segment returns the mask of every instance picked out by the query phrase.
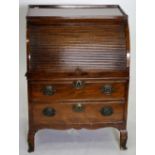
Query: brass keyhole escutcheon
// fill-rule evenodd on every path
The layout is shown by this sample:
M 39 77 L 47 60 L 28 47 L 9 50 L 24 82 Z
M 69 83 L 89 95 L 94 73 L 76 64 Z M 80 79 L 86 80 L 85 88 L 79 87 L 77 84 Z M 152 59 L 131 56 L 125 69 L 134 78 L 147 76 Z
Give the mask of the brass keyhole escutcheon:
M 85 84 L 84 81 L 80 80 L 75 81 L 73 83 L 73 87 L 77 89 L 79 89 L 83 88 Z
M 80 104 L 82 103 L 78 103 L 74 105 L 73 106 L 73 111 L 78 112 L 83 112 L 84 110 L 84 105 Z

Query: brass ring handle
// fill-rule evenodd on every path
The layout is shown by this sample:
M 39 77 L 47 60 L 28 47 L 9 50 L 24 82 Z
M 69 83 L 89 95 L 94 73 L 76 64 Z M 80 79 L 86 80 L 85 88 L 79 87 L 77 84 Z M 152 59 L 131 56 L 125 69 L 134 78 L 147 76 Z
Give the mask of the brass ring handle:
M 55 115 L 56 113 L 55 109 L 50 107 L 46 107 L 48 108 L 43 109 L 42 113 L 43 111 L 43 115 L 50 117 Z
M 55 91 L 56 91 L 54 87 L 52 85 L 49 85 L 45 86 L 42 90 L 43 94 L 47 96 L 51 96 L 54 95 Z
M 107 95 L 109 95 L 113 93 L 114 92 L 114 88 L 111 86 L 113 85 L 108 84 L 104 85 L 101 89 L 101 92 Z
M 113 114 L 113 110 L 112 107 L 103 107 L 103 109 L 102 107 L 100 111 L 101 115 L 105 116 L 109 116 Z
M 75 81 L 73 82 L 73 86 L 75 89 L 79 89 L 83 88 L 85 84 L 84 81 L 80 80 Z
M 80 103 L 76 103 L 78 104 L 73 105 L 73 111 L 76 112 L 83 112 L 84 110 L 84 106 Z

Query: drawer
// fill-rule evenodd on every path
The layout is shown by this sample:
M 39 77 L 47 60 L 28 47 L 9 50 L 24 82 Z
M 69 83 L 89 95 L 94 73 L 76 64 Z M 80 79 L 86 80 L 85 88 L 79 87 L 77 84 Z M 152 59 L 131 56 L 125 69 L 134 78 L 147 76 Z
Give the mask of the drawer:
M 124 110 L 125 104 L 119 102 L 117 103 L 109 102 L 111 103 L 97 102 L 61 102 L 59 103 L 55 103 L 51 104 L 45 103 L 33 103 L 33 120 L 36 125 L 40 125 L 41 124 L 45 125 L 56 124 L 68 124 L 81 123 L 85 124 L 94 123 L 107 123 L 118 122 L 123 121 Z
M 66 100 L 86 99 L 94 100 L 92 99 L 111 100 L 120 100 L 124 98 L 125 96 L 125 89 L 126 83 L 124 82 L 117 81 L 113 82 L 109 81 L 89 81 L 78 80 L 74 81 L 48 82 L 47 81 L 43 82 L 32 82 L 29 84 L 30 88 L 30 94 L 31 100 L 45 100 L 43 101 Z

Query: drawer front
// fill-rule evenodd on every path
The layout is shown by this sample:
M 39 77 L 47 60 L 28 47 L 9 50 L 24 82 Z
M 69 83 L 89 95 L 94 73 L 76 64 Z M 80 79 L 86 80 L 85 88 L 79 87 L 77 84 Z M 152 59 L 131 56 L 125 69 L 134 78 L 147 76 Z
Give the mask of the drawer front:
M 110 123 L 120 121 L 118 122 L 123 121 L 124 105 L 126 104 L 120 103 L 103 103 L 99 102 L 94 103 L 94 102 L 89 103 L 83 102 L 76 102 L 68 103 L 63 102 L 59 103 L 50 104 L 46 103 L 33 103 L 33 118 L 34 124 L 39 125 L 44 124 L 42 125 L 59 124 L 68 124 L 81 123 L 85 124 L 94 123 Z
M 93 81 L 95 82 L 90 81 L 86 81 L 76 80 L 77 81 L 58 82 L 60 83 L 52 82 L 39 82 L 31 83 L 30 86 L 30 92 L 31 100 L 42 100 L 47 101 L 62 100 L 87 99 L 85 100 L 89 99 L 94 100 L 92 99 L 111 100 L 119 100 L 124 99 L 125 93 L 125 83 L 123 82 L 119 82 L 101 81 Z

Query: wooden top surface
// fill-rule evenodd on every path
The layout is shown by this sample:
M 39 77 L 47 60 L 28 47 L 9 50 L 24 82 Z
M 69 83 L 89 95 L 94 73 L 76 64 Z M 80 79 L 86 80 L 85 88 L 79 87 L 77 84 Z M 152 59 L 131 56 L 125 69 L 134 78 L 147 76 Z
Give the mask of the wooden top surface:
M 80 6 L 76 5 L 76 6 L 55 5 L 30 5 L 28 11 L 27 17 L 52 17 L 69 18 L 109 18 L 113 17 L 113 18 L 117 17 L 121 17 L 126 16 L 126 15 L 118 5 L 102 5 Z

